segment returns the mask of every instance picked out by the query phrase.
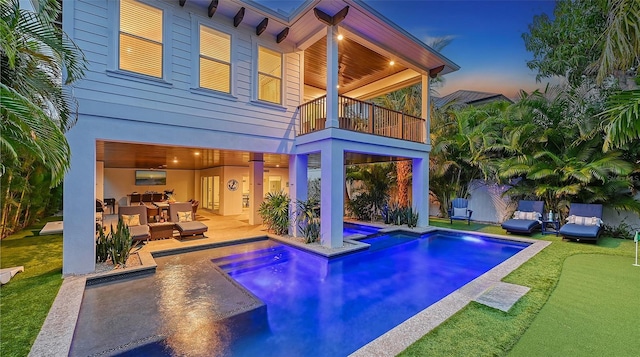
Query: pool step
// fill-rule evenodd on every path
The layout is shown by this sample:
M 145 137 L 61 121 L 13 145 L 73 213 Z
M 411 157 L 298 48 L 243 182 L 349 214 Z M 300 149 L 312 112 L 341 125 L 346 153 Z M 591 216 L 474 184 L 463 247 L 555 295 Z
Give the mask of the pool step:
M 225 272 L 231 275 L 253 270 L 282 263 L 288 261 L 290 257 L 287 249 L 283 246 L 277 246 L 277 247 L 265 249 L 213 259 L 212 262 Z

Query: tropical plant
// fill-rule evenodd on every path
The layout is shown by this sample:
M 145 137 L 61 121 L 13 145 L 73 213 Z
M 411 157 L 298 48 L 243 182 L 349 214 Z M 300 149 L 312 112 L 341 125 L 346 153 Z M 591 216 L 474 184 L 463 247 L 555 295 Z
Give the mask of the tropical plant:
M 121 218 L 118 221 L 117 227 L 114 231 L 112 224 L 110 233 L 106 240 L 107 242 L 107 251 L 114 265 L 118 266 L 125 267 L 131 251 L 133 247 L 131 235 L 128 227 Z
M 59 210 L 60 204 L 50 206 L 48 194 L 49 189 L 58 185 L 69 166 L 69 149 L 64 132 L 74 124 L 75 118 L 72 97 L 62 89 L 62 84 L 70 84 L 82 76 L 85 65 L 81 52 L 67 37 L 55 22 L 60 12 L 61 2 L 54 0 L 40 0 L 36 5 L 37 13 L 21 9 L 19 0 L 2 0 L 0 4 L 0 111 L 1 118 L 0 129 L 0 175 L 2 179 L 2 217 L 0 238 L 33 222 L 44 214 Z
M 434 196 L 440 204 L 441 212 L 444 216 L 452 198 L 457 197 L 468 198 L 468 187 L 472 181 L 478 179 L 495 180 L 497 153 L 500 149 L 500 124 L 509 106 L 508 102 L 497 102 L 478 107 L 472 106 L 461 108 L 455 108 L 449 105 L 439 109 L 433 108 L 431 133 L 433 149 L 430 155 L 430 194 Z
M 347 169 L 349 179 L 362 181 L 364 188 L 359 192 L 355 194 L 357 195 L 346 204 L 353 216 L 361 220 L 373 220 L 379 217 L 384 206 L 388 203 L 389 195 L 389 190 L 392 186 L 392 172 L 394 169 L 394 164 L 369 164 Z
M 418 211 L 413 209 L 413 207 L 407 207 L 406 212 L 406 223 L 409 228 L 413 228 L 417 226 L 418 221 L 419 217 L 419 213 Z
M 274 193 L 269 192 L 264 200 L 261 204 L 258 211 L 259 214 L 269 229 L 278 235 L 287 235 L 290 223 L 289 207 L 290 199 L 282 190 Z
M 72 102 L 71 97 L 62 89 L 62 83 L 70 84 L 82 76 L 86 64 L 80 51 L 55 23 L 61 9 L 59 0 L 40 0 L 36 6 L 37 13 L 21 9 L 19 0 L 5 0 L 0 3 L 0 67 L 1 71 L 0 98 L 2 119 L 0 147 L 3 157 L 3 167 L 9 161 L 20 161 L 19 155 L 21 150 L 39 159 L 52 173 L 51 185 L 58 185 L 69 166 L 69 146 L 63 133 L 74 124 L 75 120 L 71 106 Z M 63 70 L 65 74 L 64 82 L 62 78 Z
M 96 240 L 96 262 L 106 262 L 109 257 L 109 250 L 108 234 L 105 234 L 103 225 L 98 225 L 98 236 Z
M 522 97 L 504 122 L 502 150 L 503 156 L 498 162 L 500 177 L 512 187 L 505 193 L 513 197 L 523 197 L 536 196 L 544 200 L 546 207 L 565 215 L 570 202 L 603 203 L 614 209 L 640 212 L 640 203 L 632 198 L 638 188 L 638 183 L 631 174 L 638 171 L 638 164 L 626 159 L 624 151 L 612 150 L 606 153 L 601 150 L 603 137 L 594 115 L 600 109 L 598 101 L 582 100 L 579 95 L 587 93 L 563 89 L 548 89 L 545 93 L 535 92 L 531 94 L 522 93 Z
M 315 198 L 310 198 L 306 200 L 299 200 L 296 202 L 297 210 L 297 215 L 296 219 L 300 233 L 305 237 L 305 243 L 311 243 L 316 242 L 320 237 L 320 220 L 318 214 L 318 207 L 319 201 Z

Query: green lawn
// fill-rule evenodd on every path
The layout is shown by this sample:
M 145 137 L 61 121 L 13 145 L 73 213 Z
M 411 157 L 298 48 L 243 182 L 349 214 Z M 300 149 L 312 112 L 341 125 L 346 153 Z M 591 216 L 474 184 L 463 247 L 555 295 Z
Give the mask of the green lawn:
M 30 349 L 41 327 L 62 283 L 62 235 L 35 236 L 32 230 L 39 231 L 47 222 L 43 221 L 0 241 L 0 268 L 23 265 L 25 270 L 19 273 L 7 284 L 0 288 L 0 356 L 26 356 Z M 61 217 L 51 217 L 47 221 L 61 220 Z
M 509 356 L 548 356 L 552 355 L 571 356 L 631 356 L 640 354 L 637 334 L 640 321 L 640 311 L 637 303 L 640 296 L 640 267 L 634 267 L 628 257 L 587 254 L 570 256 L 565 261 L 559 283 L 544 307 L 536 317 L 533 323 L 511 351 Z
M 507 355 L 525 333 L 545 304 L 557 285 L 566 259 L 577 254 L 598 254 L 617 257 L 631 265 L 633 257 L 634 242 L 602 237 L 597 245 L 588 243 L 563 242 L 560 238 L 553 235 L 541 236 L 537 234 L 532 237 L 554 242 L 503 280 L 507 282 L 527 286 L 532 289 L 507 313 L 473 302 L 451 318 L 415 343 L 402 353 L 403 356 L 442 356 L 446 355 L 465 356 L 498 356 Z M 544 340 L 545 336 L 551 335 L 555 337 L 559 334 L 557 328 L 541 326 L 539 330 L 531 332 L 531 336 L 523 339 L 523 344 L 529 339 L 536 341 Z M 476 231 L 505 233 L 498 227 L 473 224 L 469 228 Z M 592 340 L 593 334 L 575 335 L 571 343 L 580 346 Z M 619 331 L 625 335 L 625 344 L 636 345 L 637 341 L 634 334 L 627 331 Z M 434 226 L 451 227 L 448 222 L 436 219 L 429 222 Z M 623 305 L 613 304 L 612 308 L 627 309 L 627 319 L 631 311 L 632 303 Z M 468 227 L 465 223 L 454 223 L 454 228 L 461 229 Z M 593 261 L 593 266 L 597 271 L 600 261 Z M 591 355 L 581 350 L 574 355 Z M 572 355 L 570 352 L 551 355 Z

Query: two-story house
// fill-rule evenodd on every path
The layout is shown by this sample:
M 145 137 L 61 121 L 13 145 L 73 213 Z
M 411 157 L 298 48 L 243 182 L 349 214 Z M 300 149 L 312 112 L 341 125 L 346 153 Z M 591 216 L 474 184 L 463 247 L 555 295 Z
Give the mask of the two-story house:
M 206 197 L 202 205 L 223 215 L 239 213 L 249 201 L 249 223 L 261 223 L 257 211 L 266 191 L 285 188 L 293 201 L 307 197 L 308 168 L 320 168 L 321 183 L 321 244 L 327 247 L 342 246 L 343 233 L 345 165 L 410 159 L 413 172 L 412 203 L 419 213 L 419 226 L 428 226 L 429 109 L 429 78 L 455 71 L 460 67 L 393 23 L 361 0 L 301 0 L 294 6 L 275 9 L 271 5 L 287 6 L 297 2 L 220 0 L 77 0 L 63 2 L 63 29 L 84 52 L 89 64 L 85 78 L 70 88 L 79 104 L 79 121 L 67 134 L 72 151 L 71 168 L 64 181 L 64 275 L 94 271 L 95 253 L 94 199 L 113 196 L 122 206 L 134 187 L 134 169 L 157 169 L 166 172 L 166 185 L 157 187 L 138 186 L 138 190 L 174 189 L 179 200 Z M 422 119 L 375 106 L 366 100 L 419 82 L 422 86 Z

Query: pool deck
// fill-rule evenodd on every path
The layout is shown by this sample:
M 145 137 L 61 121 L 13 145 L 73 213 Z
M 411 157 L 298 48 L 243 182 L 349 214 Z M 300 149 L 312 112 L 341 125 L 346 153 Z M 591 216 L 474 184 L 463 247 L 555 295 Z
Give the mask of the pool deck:
M 153 273 L 156 267 L 152 254 L 166 254 L 176 251 L 189 251 L 231 244 L 236 241 L 260 239 L 266 237 L 300 247 L 328 257 L 366 248 L 366 244 L 357 241 L 364 236 L 353 235 L 345 238 L 345 247 L 336 249 L 329 249 L 316 244 L 304 244 L 303 242 L 267 234 L 262 226 L 250 226 L 245 227 L 234 227 L 222 233 L 218 225 L 215 231 L 210 230 L 207 238 L 184 240 L 169 239 L 149 242 L 138 250 L 142 265 L 136 267 L 114 270 L 108 272 L 66 277 L 32 348 L 28 356 L 55 356 L 68 355 L 76 326 L 87 280 L 102 279 L 123 274 Z M 499 303 L 503 298 L 512 304 L 527 290 L 517 288 L 509 290 L 514 293 L 502 293 L 491 290 L 500 285 L 503 278 L 550 244 L 550 242 L 518 237 L 487 234 L 481 234 L 494 238 L 532 243 L 531 245 L 476 279 L 372 341 L 352 354 L 352 356 L 395 356 L 464 307 L 471 301 L 478 300 L 486 293 L 490 295 L 488 299 Z M 431 231 L 448 229 L 430 227 L 410 229 L 387 225 L 383 231 L 405 230 L 421 234 Z

